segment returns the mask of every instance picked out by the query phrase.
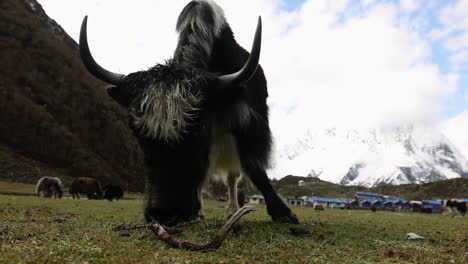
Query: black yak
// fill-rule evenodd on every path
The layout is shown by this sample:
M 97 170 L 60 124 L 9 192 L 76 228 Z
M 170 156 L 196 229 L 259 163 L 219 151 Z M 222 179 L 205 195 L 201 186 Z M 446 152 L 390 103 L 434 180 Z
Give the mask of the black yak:
M 36 186 L 36 193 L 39 198 L 42 191 L 43 197 L 50 198 L 54 195 L 54 198 L 62 198 L 63 192 L 63 188 L 62 181 L 57 177 L 47 177 L 47 176 L 39 179 Z
M 80 34 L 80 51 L 83 62 L 91 74 L 112 86 L 107 89 L 109 96 L 128 109 L 130 126 L 137 138 L 145 156 L 146 182 L 144 214 L 146 221 L 157 221 L 166 225 L 171 225 L 203 215 L 201 191 L 204 182 L 215 175 L 227 182 L 229 195 L 228 216 L 238 209 L 237 194 L 237 183 L 241 174 L 248 176 L 265 197 L 268 214 L 277 222 L 299 223 L 297 218 L 273 190 L 266 173 L 269 163 L 272 141 L 266 100 L 268 95 L 266 80 L 262 69 L 258 64 L 260 55 L 262 26 L 259 18 L 253 46 L 250 54 L 237 43 L 221 8 L 211 0 L 195 0 L 188 3 L 179 16 L 177 24 L 179 39 L 173 58 L 148 70 L 124 75 L 110 72 L 96 63 L 89 50 L 86 31 L 87 17 L 83 21 Z
M 80 198 L 79 194 L 83 194 L 87 195 L 88 199 L 102 199 L 102 191 L 99 183 L 96 179 L 92 178 L 84 177 L 78 177 L 73 180 L 71 184 L 69 189 L 69 193 L 72 195 L 73 199 L 78 198 L 76 199 L 80 199 Z
M 123 198 L 123 190 L 121 186 L 112 184 L 107 184 L 102 188 L 103 194 L 103 198 L 108 200 L 111 201 L 114 199 L 118 200 Z
M 443 207 L 449 209 L 452 215 L 452 217 L 456 215 L 456 214 L 460 214 L 461 216 L 465 216 L 467 212 L 467 203 L 465 199 L 451 199 L 447 200 L 443 200 Z

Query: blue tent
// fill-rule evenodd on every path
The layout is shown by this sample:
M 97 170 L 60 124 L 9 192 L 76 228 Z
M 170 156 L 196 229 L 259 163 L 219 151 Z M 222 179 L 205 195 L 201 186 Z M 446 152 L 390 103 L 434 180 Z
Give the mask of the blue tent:
M 440 209 L 442 209 L 442 201 L 438 200 L 424 200 L 422 201 L 423 205 L 423 208 Z
M 356 195 L 361 196 L 365 196 L 378 197 L 382 197 L 385 195 L 377 193 L 366 192 L 358 191 L 357 190 Z
M 316 196 L 313 196 L 308 198 L 308 201 L 312 203 L 315 202 L 336 202 L 337 199 L 331 198 L 320 197 Z

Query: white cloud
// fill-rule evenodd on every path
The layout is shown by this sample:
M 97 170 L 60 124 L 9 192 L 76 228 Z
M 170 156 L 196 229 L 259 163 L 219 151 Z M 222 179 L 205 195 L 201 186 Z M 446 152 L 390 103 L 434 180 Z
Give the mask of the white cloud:
M 350 18 L 342 23 L 337 23 L 341 10 L 325 10 L 315 1 L 309 1 L 300 12 L 301 23 L 278 41 L 276 46 L 282 50 L 291 47 L 287 52 L 275 52 L 276 56 L 269 56 L 273 61 L 267 61 L 268 71 L 277 73 L 271 75 L 269 82 L 272 86 L 271 101 L 275 107 L 273 118 L 276 131 L 285 130 L 279 134 L 295 133 L 296 130 L 340 124 L 351 126 L 367 126 L 396 124 L 421 120 L 429 121 L 438 115 L 443 99 L 455 90 L 457 75 L 442 75 L 436 65 L 430 62 L 431 51 L 428 45 L 410 25 L 401 20 L 396 7 L 390 4 L 378 4 L 363 13 Z M 294 110 L 289 113 L 285 109 L 291 109 L 294 104 Z
M 236 1 L 218 0 L 219 5 L 224 8 L 227 18 L 240 44 L 250 48 L 254 32 L 257 16 L 262 14 L 264 29 L 261 63 L 268 77 L 273 132 L 280 140 L 301 135 L 303 130 L 340 124 L 348 126 L 359 126 L 392 125 L 415 121 L 431 121 L 438 115 L 443 102 L 455 89 L 458 76 L 454 74 L 442 74 L 435 63 L 431 62 L 431 49 L 429 45 L 401 11 L 400 3 L 407 11 L 418 7 L 418 2 L 404 1 L 395 4 L 368 0 L 360 2 L 341 0 L 309 0 L 298 10 L 287 12 L 279 8 L 285 4 L 280 0 L 240 0 Z M 96 58 L 102 65 L 111 70 L 126 73 L 147 68 L 172 56 L 177 40 L 175 25 L 177 16 L 188 0 L 143 0 L 136 3 L 122 0 L 87 0 L 77 1 L 39 0 L 49 15 L 58 21 L 73 38 L 77 39 L 81 20 L 85 13 L 89 15 L 88 25 L 90 45 Z
M 468 136 L 467 138 L 468 132 L 468 109 L 466 111 L 453 118 L 446 121 L 442 123 L 441 127 L 443 132 L 451 141 L 464 156 L 468 159 Z
M 416 10 L 420 7 L 421 1 L 419 0 L 400 0 L 400 5 L 402 9 L 406 12 L 412 12 Z
M 449 38 L 446 40 L 444 45 L 447 50 L 452 51 L 458 51 L 465 48 L 468 48 L 468 31 L 465 32 Z
M 375 0 L 362 0 L 362 3 L 364 7 L 367 7 L 375 3 L 377 1 Z
M 456 68 L 465 63 L 468 62 L 468 50 L 463 50 L 461 51 L 451 55 L 449 58 L 450 61 L 452 65 Z
M 430 34 L 433 39 L 441 39 L 445 42 L 445 46 L 448 50 L 452 51 L 456 51 L 464 48 L 468 48 L 468 0 L 457 0 L 450 3 L 446 6 L 440 10 L 439 17 L 439 22 L 441 23 L 441 27 L 437 28 L 434 28 Z

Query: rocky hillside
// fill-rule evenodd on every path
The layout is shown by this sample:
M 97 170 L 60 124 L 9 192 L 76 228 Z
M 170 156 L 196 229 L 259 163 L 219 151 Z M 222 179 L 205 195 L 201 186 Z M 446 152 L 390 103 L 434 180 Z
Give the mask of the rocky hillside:
M 143 185 L 141 163 L 142 155 L 131 132 L 127 127 L 126 112 L 109 98 L 103 88 L 104 84 L 89 75 L 81 63 L 78 52 L 78 46 L 55 21 L 49 18 L 40 5 L 34 0 L 3 0 L 0 4 L 0 90 L 0 180 L 34 182 L 41 176 L 48 175 L 61 176 L 67 181 L 76 176 L 90 176 L 98 178 L 104 183 L 112 181 L 123 184 L 133 190 L 141 190 Z
M 410 200 L 437 199 L 455 198 L 468 197 L 468 179 L 464 178 L 459 178 L 422 184 L 386 185 L 371 188 L 367 188 L 362 186 L 344 186 L 325 181 L 312 177 L 302 177 L 289 175 L 277 181 L 273 181 L 273 185 L 277 192 L 283 195 L 292 196 L 317 196 L 335 198 L 346 198 L 353 199 L 355 191 L 362 191 L 380 193 L 387 195 L 404 198 Z M 298 180 L 306 181 L 304 186 L 298 186 Z

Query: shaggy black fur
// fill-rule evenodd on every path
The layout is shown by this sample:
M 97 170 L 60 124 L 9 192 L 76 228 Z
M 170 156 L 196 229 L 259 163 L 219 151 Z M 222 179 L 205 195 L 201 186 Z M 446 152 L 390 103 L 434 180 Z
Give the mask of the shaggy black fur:
M 118 200 L 123 198 L 123 190 L 121 186 L 112 184 L 107 184 L 102 188 L 103 194 L 103 198 L 108 200 L 111 201 L 114 199 Z
M 452 211 L 452 215 L 455 215 L 457 212 L 463 216 L 465 216 L 467 212 L 467 203 L 463 201 L 457 201 L 456 199 L 452 199 L 450 200 L 446 200 L 444 201 L 444 205 L 445 207 L 449 207 Z
M 226 114 L 220 115 L 223 120 L 228 123 L 232 120 L 236 120 L 242 125 L 232 128 L 232 132 L 235 136 L 243 170 L 265 197 L 268 213 L 272 216 L 273 220 L 281 222 L 298 223 L 298 219 L 276 194 L 271 185 L 265 170 L 269 165 L 272 142 L 271 132 L 269 128 L 268 107 L 266 101 L 268 96 L 266 79 L 260 65 L 253 78 L 245 84 L 245 89 L 240 90 L 240 96 L 236 97 L 238 100 L 228 105 L 233 109 L 238 108 L 239 104 L 247 104 L 250 115 L 241 117 L 239 111 L 230 111 Z M 220 34 L 214 39 L 210 56 L 201 56 L 194 62 L 187 54 L 186 50 L 198 50 L 197 45 L 193 45 L 189 39 L 205 39 L 204 35 L 187 29 L 187 33 L 180 34 L 179 41 L 175 54 L 175 60 L 184 64 L 200 68 L 202 64 L 204 70 L 221 74 L 229 74 L 237 71 L 245 64 L 250 54 L 237 43 L 230 27 L 227 22 L 221 28 Z M 199 9 L 203 8 L 208 12 L 213 12 L 213 8 L 205 8 L 203 1 L 191 1 L 184 9 L 178 20 L 183 21 L 190 18 L 197 19 L 200 15 Z M 203 17 L 214 17 L 214 13 Z M 229 116 L 229 113 L 234 113 L 234 116 Z M 180 33 L 185 31 L 179 28 Z M 210 25 L 208 20 L 206 25 Z
M 148 222 L 155 220 L 164 225 L 173 225 L 178 222 L 197 217 L 200 206 L 198 199 L 198 190 L 205 180 L 210 163 L 210 151 L 214 143 L 214 130 L 221 130 L 224 136 L 233 137 L 239 157 L 241 169 L 252 181 L 265 197 L 268 212 L 275 221 L 293 223 L 299 223 L 297 218 L 278 196 L 272 187 L 266 173 L 269 163 L 272 146 L 272 138 L 269 126 L 266 80 L 260 65 L 252 78 L 243 84 L 227 87 L 219 82 L 217 76 L 234 73 L 243 67 L 250 54 L 237 43 L 220 7 L 210 0 L 193 0 L 185 7 L 178 20 L 179 41 L 173 59 L 147 70 L 130 74 L 123 79 L 113 82 L 119 85 L 108 88 L 108 93 L 118 102 L 129 108 L 129 122 L 145 154 L 146 182 L 144 213 Z M 88 51 L 84 50 L 81 54 L 88 55 Z

